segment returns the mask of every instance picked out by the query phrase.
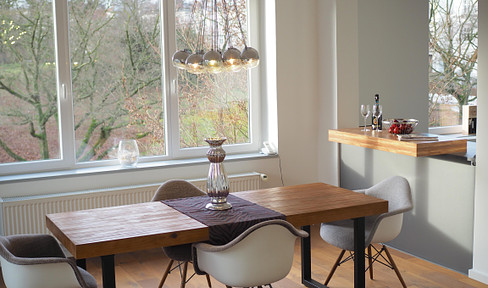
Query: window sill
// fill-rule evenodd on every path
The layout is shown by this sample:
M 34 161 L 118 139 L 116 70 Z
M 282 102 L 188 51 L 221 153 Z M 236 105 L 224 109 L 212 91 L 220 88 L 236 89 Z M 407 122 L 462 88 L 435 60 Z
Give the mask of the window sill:
M 183 159 L 162 161 L 146 162 L 138 163 L 136 167 L 124 168 L 119 165 L 98 167 L 82 168 L 78 169 L 33 173 L 12 175 L 0 176 L 0 184 L 14 183 L 19 182 L 37 180 L 46 180 L 67 177 L 98 175 L 118 173 L 134 171 L 140 172 L 164 168 L 171 168 L 194 165 L 209 163 L 206 157 L 199 158 Z M 256 153 L 226 155 L 225 162 L 232 162 L 244 160 L 249 160 L 267 158 L 278 157 L 278 155 L 268 155 L 256 152 Z
M 453 126 L 449 126 L 433 127 L 429 127 L 428 131 L 429 131 L 430 134 L 436 134 L 440 135 L 449 134 L 460 134 L 462 131 L 462 126 L 460 125 L 457 125 Z

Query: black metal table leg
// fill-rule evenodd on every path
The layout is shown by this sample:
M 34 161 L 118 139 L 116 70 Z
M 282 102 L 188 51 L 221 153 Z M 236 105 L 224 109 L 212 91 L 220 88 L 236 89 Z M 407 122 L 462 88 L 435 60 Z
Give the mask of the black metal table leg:
M 354 261 L 354 287 L 359 288 L 364 288 L 365 286 L 365 225 L 365 218 L 363 217 L 354 219 Z
M 355 249 L 354 266 L 354 288 L 365 288 L 365 255 L 364 251 L 365 247 L 364 243 L 365 235 L 365 221 L 364 217 L 354 219 L 354 245 Z M 310 226 L 304 226 L 300 228 L 310 234 L 310 236 L 306 238 L 301 238 L 301 254 L 302 276 L 302 282 L 306 287 L 317 288 L 326 288 L 326 286 L 311 278 L 311 231 Z
M 102 270 L 102 274 L 103 288 L 114 288 L 116 287 L 115 282 L 115 270 L 114 255 L 108 255 L 104 256 L 101 256 Z
M 85 270 L 86 270 L 86 259 L 76 259 L 76 262 L 77 266 Z
M 321 283 L 318 282 L 311 277 L 311 231 L 310 226 L 304 226 L 300 228 L 308 233 L 309 233 L 309 237 L 301 238 L 301 255 L 302 277 L 302 282 L 306 287 L 319 288 L 324 288 L 325 286 Z

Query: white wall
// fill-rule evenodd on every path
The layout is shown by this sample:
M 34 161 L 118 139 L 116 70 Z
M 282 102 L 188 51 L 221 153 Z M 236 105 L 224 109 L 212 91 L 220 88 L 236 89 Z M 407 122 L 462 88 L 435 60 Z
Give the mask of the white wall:
M 488 79 L 488 0 L 479 0 L 479 57 L 478 62 L 479 66 L 478 75 L 478 108 L 477 119 L 478 123 L 477 138 L 477 156 L 476 178 L 475 195 L 474 228 L 473 267 L 469 272 L 470 277 L 488 284 L 488 230 L 487 228 L 488 218 L 488 152 L 486 149 L 488 146 L 488 133 L 485 126 L 488 126 L 488 83 L 482 80 Z
M 326 181 L 333 184 L 337 181 L 337 155 L 334 151 L 335 145 L 325 141 L 328 129 L 333 128 L 335 111 L 334 103 L 335 91 L 333 78 L 334 52 L 333 29 L 329 17 L 333 17 L 334 12 L 329 10 L 336 1 L 311 1 L 282 0 L 276 1 L 277 45 L 277 72 L 278 104 L 279 150 L 282 157 L 283 171 L 285 175 L 285 185 L 313 182 L 319 180 Z M 319 69 L 319 65 L 325 65 L 324 69 Z M 323 82 L 331 84 L 324 87 Z
M 318 72 L 319 78 L 318 83 L 319 95 L 318 132 L 318 151 L 317 155 L 318 163 L 318 181 L 335 185 L 339 184 L 338 163 L 339 156 L 338 151 L 338 145 L 328 141 L 328 129 L 338 128 L 338 114 L 337 109 L 338 105 L 337 98 L 337 65 L 336 34 L 337 25 L 336 0 L 323 0 L 318 2 L 318 6 L 315 12 L 318 19 Z

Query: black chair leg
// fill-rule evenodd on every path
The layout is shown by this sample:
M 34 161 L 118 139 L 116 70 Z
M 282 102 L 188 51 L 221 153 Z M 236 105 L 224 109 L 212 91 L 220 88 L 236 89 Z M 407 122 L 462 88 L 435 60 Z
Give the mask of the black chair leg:
M 207 283 L 209 288 L 213 287 L 211 286 L 211 282 L 209 274 L 206 274 Z
M 324 286 L 328 286 L 326 285 L 328 284 L 340 263 L 344 254 L 346 251 L 347 250 L 342 250 L 339 256 L 334 264 L 334 265 L 331 270 L 325 282 L 324 281 Z
M 186 278 L 187 274 L 188 262 L 185 262 L 183 267 L 183 271 L 181 277 L 180 288 L 185 288 L 186 284 Z
M 393 259 L 389 252 L 389 251 L 385 245 L 383 245 L 384 250 L 395 272 L 401 283 L 403 288 L 407 288 L 407 287 L 400 273 L 400 272 Z

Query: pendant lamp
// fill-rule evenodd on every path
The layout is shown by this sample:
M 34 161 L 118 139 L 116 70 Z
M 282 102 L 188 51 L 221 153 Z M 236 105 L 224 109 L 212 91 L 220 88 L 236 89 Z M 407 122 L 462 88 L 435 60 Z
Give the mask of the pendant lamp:
M 179 69 L 183 69 L 193 74 L 229 72 L 236 72 L 245 69 L 250 69 L 259 65 L 259 52 L 254 48 L 247 46 L 246 41 L 246 36 L 242 27 L 239 10 L 236 0 L 199 0 L 195 0 L 193 6 L 192 13 L 189 24 L 199 23 L 196 46 L 196 52 L 192 53 L 190 49 L 187 48 L 176 51 L 173 55 L 172 60 L 173 65 Z M 232 37 L 237 37 L 240 31 L 241 43 L 245 44 L 242 52 L 231 44 Z M 238 29 L 231 30 L 231 26 L 229 22 L 230 9 L 234 8 L 235 19 L 233 21 L 238 23 Z M 206 25 L 209 21 L 211 29 L 209 33 L 211 48 L 205 51 Z M 227 37 L 222 45 L 219 41 L 219 22 L 224 24 L 224 32 Z M 221 53 L 219 48 L 220 43 L 223 47 L 231 47 Z M 197 7 L 201 7 L 199 15 L 197 12 Z M 223 13 L 218 13 L 219 9 L 223 9 Z M 230 6 L 227 1 L 232 1 Z M 208 6 L 209 1 L 213 4 Z M 200 1 L 201 5 L 197 4 Z

